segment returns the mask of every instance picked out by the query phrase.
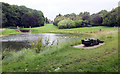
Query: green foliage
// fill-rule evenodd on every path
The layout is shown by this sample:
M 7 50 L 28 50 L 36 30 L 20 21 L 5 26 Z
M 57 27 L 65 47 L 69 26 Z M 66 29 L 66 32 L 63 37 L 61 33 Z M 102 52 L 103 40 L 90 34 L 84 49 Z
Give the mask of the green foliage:
M 45 24 L 45 26 L 38 27 L 30 28 L 19 28 L 22 30 L 32 30 L 32 33 L 46 33 L 50 32 L 54 30 L 58 30 L 58 28 L 52 24 Z M 16 30 L 18 29 L 13 29 L 13 27 L 9 28 L 4 29 L 6 30 L 0 31 L 0 34 L 5 35 L 19 34 L 21 33 L 17 31 Z M 11 30 L 11 28 L 12 28 L 12 29 Z
M 75 28 L 76 26 L 75 27 L 75 22 L 71 20 L 67 19 L 65 20 L 63 20 L 58 23 L 58 28 L 61 29 L 71 28 Z
M 62 33 L 62 31 L 67 31 L 67 33 L 71 33 L 68 31 L 73 31 L 73 33 L 77 33 L 78 30 L 80 34 L 82 32 L 83 32 L 91 30 L 89 31 L 96 31 L 100 29 L 105 30 L 115 30 L 118 28 L 116 27 L 110 27 L 112 28 L 108 27 L 102 27 L 104 26 L 95 27 L 90 27 L 92 28 L 88 27 L 80 28 L 66 29 L 58 29 L 58 27 L 52 24 L 44 24 L 46 25 L 41 27 L 27 28 L 20 28 L 23 30 L 30 30 L 31 28 L 33 34 L 34 33 L 56 33 L 57 32 Z M 0 31 L 0 34 L 5 35 L 18 34 L 20 34 L 20 32 L 17 32 L 16 29 L 6 29 L 2 31 Z M 92 25 L 87 25 L 90 26 Z M 83 26 L 83 25 L 82 24 L 82 26 Z
M 44 24 L 44 16 L 42 12 L 40 11 L 35 10 L 28 8 L 24 6 L 10 5 L 6 3 L 2 3 L 2 11 L 3 9 L 2 14 L 3 14 L 2 17 L 3 15 L 2 22 L 3 20 L 2 25 L 2 27 L 9 27 L 13 26 L 11 27 L 22 26 L 28 27 L 31 26 L 33 27 L 38 26 L 43 26 Z
M 62 14 L 57 15 L 55 19 L 54 20 L 53 24 L 57 26 L 58 26 L 58 23 L 62 20 L 69 19 L 74 21 L 78 20 L 82 20 L 80 19 L 82 18 L 74 13 L 70 13 L 72 14 L 60 15 Z
M 91 26 L 118 26 L 120 24 L 119 20 L 120 22 L 120 17 L 119 19 L 120 15 L 118 14 L 119 12 L 120 7 L 118 7 L 109 12 L 106 10 L 101 10 L 100 12 L 96 13 L 95 13 L 91 15 L 90 14 L 89 12 L 80 12 L 79 15 L 77 15 L 74 13 L 64 15 L 56 16 L 55 20 L 54 18 L 54 23 L 53 24 L 57 26 L 60 21 L 67 19 L 73 20 L 74 21 L 79 20 L 83 20 L 82 26 L 83 26 L 87 27 L 88 25 Z M 66 26 L 62 26 L 65 27 L 66 29 Z
M 43 44 L 43 38 L 41 37 L 33 41 L 31 41 L 31 49 L 33 49 L 37 52 L 35 53 L 41 53 L 39 52 L 43 51 L 43 48 L 44 50 L 47 46 L 48 48 L 48 44 L 51 48 L 52 46 L 53 45 L 55 41 L 54 41 L 50 44 L 49 38 L 47 39 L 46 37 L 45 42 L 45 44 Z M 58 44 L 58 43 L 57 42 L 57 44 Z
M 84 27 L 86 27 L 91 24 L 89 22 L 91 21 L 85 20 L 83 20 L 82 25 Z
M 117 20 L 118 26 L 120 26 L 120 14 L 118 14 L 118 16 L 116 20 Z
M 75 22 L 75 26 L 78 27 L 82 27 L 82 22 L 84 21 L 80 20 L 76 20 Z
M 11 50 L 11 52 L 8 52 L 12 54 L 13 55 L 8 58 L 2 60 L 2 71 L 5 72 L 41 72 L 118 72 L 118 37 L 117 33 L 115 34 L 105 35 L 99 34 L 101 35 L 96 38 L 98 38 L 105 41 L 105 43 L 104 45 L 97 48 L 91 49 L 84 49 L 74 48 L 70 45 L 80 44 L 80 40 L 86 38 L 86 35 L 84 38 L 83 36 L 78 40 L 74 40 L 70 43 L 63 43 L 57 46 L 57 49 L 56 47 L 50 48 L 45 48 L 45 51 L 38 54 L 35 53 L 34 50 L 30 49 L 26 50 L 27 49 L 20 50 L 22 51 L 14 52 L 14 54 Z M 85 28 L 81 28 L 67 29 L 69 30 L 76 31 L 80 30 L 78 31 L 94 31 L 94 30 L 96 31 L 101 28 L 103 28 L 104 31 L 108 31 L 108 32 L 113 30 L 115 28 L 113 27 L 83 27 Z M 60 68 L 59 70 L 55 71 L 58 67 Z M 61 31 L 63 30 L 65 29 L 61 29 Z M 65 30 L 67 31 L 66 28 Z M 92 37 L 94 37 L 93 35 Z
M 93 16 L 92 21 L 93 23 L 97 25 L 101 25 L 103 20 L 101 16 L 97 14 Z
M 43 49 L 43 45 L 42 41 L 43 43 L 42 38 L 38 38 L 38 40 L 34 40 L 34 41 L 35 42 L 31 41 L 31 48 L 35 50 L 36 52 L 37 53 L 41 53 L 39 52 Z
M 106 10 L 102 10 L 96 14 L 99 15 L 102 17 L 103 17 L 109 12 Z
M 109 26 L 118 26 L 119 25 L 119 21 L 117 20 L 119 20 L 118 15 L 118 10 L 120 7 L 118 7 L 114 9 L 106 14 L 103 18 L 103 23 L 102 24 Z
M 48 24 L 49 22 L 47 16 L 45 19 L 45 23 Z
M 59 16 L 55 18 L 53 24 L 57 26 L 58 26 L 58 23 L 62 20 L 67 19 L 63 16 Z
M 13 56 L 11 52 L 10 53 L 10 49 L 5 49 L 3 50 L 2 51 L 2 59 L 7 59 L 9 57 Z
M 82 16 L 82 20 L 86 20 L 89 21 L 90 19 L 90 13 L 88 12 L 84 12 Z
M 70 13 L 72 14 L 67 14 L 63 16 L 66 17 L 68 19 L 70 19 L 74 21 L 77 20 L 82 20 L 80 19 L 82 18 L 74 13 Z
M 57 17 L 61 16 L 63 15 L 59 14 L 57 15 L 55 16 Z
M 119 27 L 120 25 L 120 5 L 118 8 L 118 15 L 116 20 L 118 24 Z M 120 3 L 120 2 L 119 1 L 119 3 Z

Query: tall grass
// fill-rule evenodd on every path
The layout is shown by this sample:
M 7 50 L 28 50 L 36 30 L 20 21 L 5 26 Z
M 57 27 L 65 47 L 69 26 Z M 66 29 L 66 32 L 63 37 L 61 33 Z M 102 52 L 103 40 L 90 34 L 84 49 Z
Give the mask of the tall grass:
M 38 38 L 38 40 L 31 41 L 31 48 L 35 50 L 37 52 L 35 53 L 40 53 L 40 52 L 43 48 L 43 43 L 42 38 Z
M 59 45 L 51 48 L 49 48 L 50 42 L 49 44 L 49 39 L 46 40 L 46 45 L 48 46 L 44 47 L 45 44 L 42 44 L 43 40 L 41 38 L 39 42 L 37 39 L 34 45 L 32 41 L 33 48 L 29 49 L 30 50 L 25 49 L 18 52 L 9 52 L 9 54 L 6 59 L 4 59 L 2 60 L 3 66 L 3 72 L 118 72 L 118 33 L 106 35 L 101 33 L 102 34 L 97 37 L 98 38 L 101 40 L 105 41 L 105 44 L 102 46 L 92 49 L 85 49 L 73 48 L 71 45 L 81 44 L 79 40 L 74 41 L 70 43 L 61 43 L 60 45 L 58 38 L 56 44 Z M 106 31 L 110 31 L 115 30 L 118 28 L 100 27 L 90 27 L 88 28 L 87 27 L 83 28 L 69 29 L 63 30 L 65 29 L 59 31 L 96 31 L 102 28 L 102 30 Z M 90 36 L 88 36 L 81 38 L 83 39 Z M 41 31 L 37 29 L 36 29 L 37 32 Z M 55 70 L 59 68 L 59 70 Z M 90 37 L 94 37 L 94 34 L 93 36 Z M 40 54 L 36 54 L 36 53 L 38 53 Z M 34 49 L 36 50 L 33 50 Z M 37 49 L 37 52 L 36 51 Z M 42 51 L 44 52 L 41 52 Z
M 111 35 L 101 36 L 100 35 L 100 39 L 104 40 L 105 42 L 105 44 L 104 45 L 97 48 L 91 49 L 82 49 L 74 48 L 69 45 L 73 44 L 78 43 L 80 42 L 77 40 L 74 42 L 69 43 L 65 43 L 59 44 L 57 48 L 55 47 L 49 49 L 51 50 L 46 50 L 49 48 L 46 48 L 42 53 L 41 51 L 38 55 L 34 50 L 22 50 L 18 52 L 14 53 L 11 52 L 12 56 L 3 60 L 3 72 L 38 72 L 55 72 L 56 69 L 60 68 L 57 72 L 117 72 L 118 70 L 118 53 L 117 37 L 118 39 L 117 34 L 109 34 Z
M 43 43 L 43 38 L 42 37 L 38 37 L 40 38 L 33 40 L 35 41 L 31 41 L 31 49 L 33 49 L 37 52 L 35 53 L 40 53 L 40 51 L 41 51 L 47 47 L 50 46 L 48 47 L 52 47 L 54 45 L 55 41 L 56 40 L 52 41 L 52 42 L 51 44 L 49 38 L 46 37 L 44 42 Z M 57 44 L 58 46 L 58 41 Z

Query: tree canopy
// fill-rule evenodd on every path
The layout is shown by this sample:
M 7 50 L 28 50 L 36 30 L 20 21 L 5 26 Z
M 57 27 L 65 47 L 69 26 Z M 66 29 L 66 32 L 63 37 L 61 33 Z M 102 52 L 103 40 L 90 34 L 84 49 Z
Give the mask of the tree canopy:
M 44 25 L 44 21 L 45 19 L 43 13 L 40 11 L 31 9 L 24 6 L 11 5 L 7 3 L 3 3 L 2 1 L 2 18 L 3 16 L 2 21 L 2 27 L 11 27 L 22 26 L 27 27 L 31 26 L 32 27 L 43 26 Z
M 79 24 L 78 28 L 79 27 L 88 26 L 88 25 L 95 26 L 119 26 L 120 24 L 120 7 L 116 7 L 116 8 L 108 12 L 107 10 L 102 10 L 97 13 L 95 13 L 91 15 L 90 14 L 89 12 L 80 12 L 78 15 L 74 13 L 63 15 L 60 14 L 56 16 L 56 18 L 54 20 L 53 24 L 57 26 L 58 26 L 58 24 L 60 21 L 65 22 L 66 19 L 67 20 L 71 20 L 75 22 L 77 22 L 77 24 Z M 82 20 L 82 24 L 81 21 L 80 24 L 76 21 L 80 21 Z M 62 21 L 63 19 L 64 21 Z
M 120 25 L 119 21 L 120 23 L 120 10 L 119 12 L 120 7 L 120 6 L 116 8 L 106 14 L 103 18 L 103 24 L 109 26 L 119 26 Z

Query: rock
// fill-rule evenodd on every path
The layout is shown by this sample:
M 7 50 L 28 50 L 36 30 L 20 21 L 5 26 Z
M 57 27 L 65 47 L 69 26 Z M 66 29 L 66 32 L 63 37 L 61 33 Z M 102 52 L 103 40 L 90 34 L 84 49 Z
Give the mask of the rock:
M 55 69 L 55 71 L 59 70 L 61 68 L 57 67 L 59 68 Z
M 89 39 L 80 40 L 82 41 L 82 45 L 83 44 L 86 46 L 92 46 L 100 44 L 98 43 L 103 43 L 105 42 L 98 39 L 93 38 L 89 38 Z

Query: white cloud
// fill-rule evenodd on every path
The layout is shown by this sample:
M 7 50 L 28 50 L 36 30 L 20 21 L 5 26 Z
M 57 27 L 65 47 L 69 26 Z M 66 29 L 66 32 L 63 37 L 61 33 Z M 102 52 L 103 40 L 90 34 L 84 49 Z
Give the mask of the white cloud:
M 89 11 L 90 13 L 94 13 L 98 12 L 103 9 L 110 10 L 113 8 L 117 7 L 118 5 L 119 0 L 0 0 L 0 2 L 5 2 L 11 4 L 21 5 L 25 5 L 27 7 L 35 9 L 40 10 L 44 13 L 45 16 L 53 20 L 57 14 L 58 15 L 60 13 L 64 15 L 64 14 L 73 13 L 73 12 L 78 14 L 78 13 L 86 11 Z

